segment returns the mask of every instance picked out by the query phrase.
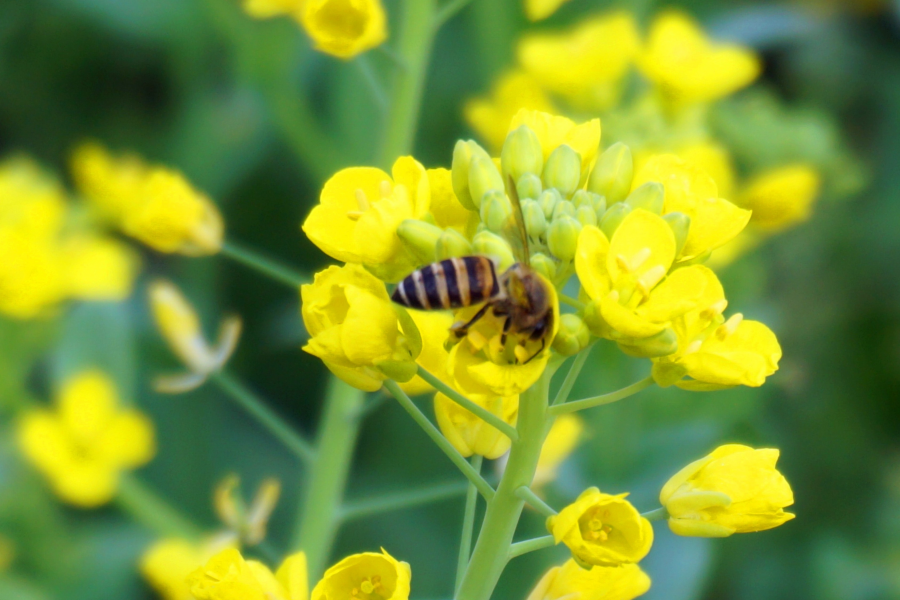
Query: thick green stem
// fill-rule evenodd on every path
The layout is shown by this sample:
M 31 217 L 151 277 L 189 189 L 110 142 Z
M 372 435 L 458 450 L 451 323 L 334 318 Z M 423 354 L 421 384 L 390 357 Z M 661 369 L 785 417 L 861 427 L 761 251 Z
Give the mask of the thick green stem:
M 309 478 L 309 485 L 292 547 L 306 551 L 310 578 L 316 582 L 324 571 L 340 522 L 340 509 L 355 447 L 360 423 L 358 415 L 365 398 L 364 393 L 332 376 L 326 397 L 316 445 L 316 456 Z
M 178 537 L 190 540 L 199 540 L 202 534 L 201 529 L 162 498 L 152 489 L 131 474 L 124 474 L 120 480 L 116 500 L 116 504 L 136 521 L 140 523 L 161 537 Z
M 225 242 L 221 249 L 221 254 L 274 280 L 284 284 L 296 290 L 302 285 L 310 282 L 309 278 L 274 260 L 266 257 L 242 245 L 231 242 Z
M 606 404 L 609 404 L 629 397 L 641 391 L 654 384 L 654 380 L 651 376 L 637 382 L 619 390 L 607 394 L 560 404 L 556 404 L 550 408 L 549 412 L 553 416 L 582 410 Z
M 483 524 L 465 575 L 456 596 L 460 600 L 489 600 L 506 564 L 513 537 L 525 502 L 516 493 L 517 489 L 531 484 L 537 465 L 543 443 L 547 419 L 549 385 L 552 369 L 547 368 L 539 381 L 521 395 L 517 428 L 520 438 L 512 445 L 506 469 L 493 498 L 488 503 Z
M 388 168 L 397 157 L 411 152 L 419 116 L 425 80 L 435 34 L 433 23 L 436 6 L 436 0 L 403 0 L 402 17 L 396 46 L 396 50 L 406 67 L 395 72 L 385 130 L 377 156 L 378 165 Z
M 458 590 L 470 558 L 474 525 L 478 494 L 475 486 L 470 483 L 468 487 L 466 498 L 457 567 L 456 583 L 454 589 Z M 483 460 L 483 456 L 479 455 L 474 455 L 471 460 L 472 467 L 480 472 Z

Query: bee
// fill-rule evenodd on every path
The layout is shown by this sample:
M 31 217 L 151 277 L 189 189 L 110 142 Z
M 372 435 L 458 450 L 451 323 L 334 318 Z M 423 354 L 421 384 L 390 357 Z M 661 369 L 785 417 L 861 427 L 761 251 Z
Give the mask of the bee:
M 494 315 L 504 319 L 501 344 L 506 345 L 507 335 L 525 335 L 520 345 L 524 346 L 527 341 L 541 341 L 541 347 L 522 364 L 528 363 L 545 349 L 547 336 L 552 329 L 554 315 L 547 283 L 530 266 L 527 234 L 519 200 L 514 183 L 510 177 L 508 191 L 513 207 L 512 217 L 515 233 L 510 240 L 517 254 L 518 261 L 498 276 L 495 262 L 485 256 L 470 256 L 450 258 L 426 266 L 413 272 L 398 284 L 392 295 L 392 301 L 410 308 L 426 310 L 458 309 L 484 302 L 484 306 L 467 322 L 454 324 L 451 330 L 459 340 L 466 335 L 470 327 L 491 310 Z

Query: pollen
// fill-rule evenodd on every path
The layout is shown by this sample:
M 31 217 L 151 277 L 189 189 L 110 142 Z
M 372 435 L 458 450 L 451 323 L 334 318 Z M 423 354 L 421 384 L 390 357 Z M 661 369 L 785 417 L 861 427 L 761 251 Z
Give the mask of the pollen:
M 516 357 L 519 363 L 523 363 L 528 360 L 529 354 L 525 347 L 521 345 L 516 345 L 514 352 Z
M 720 340 L 724 340 L 735 332 L 743 319 L 743 315 L 740 313 L 732 315 L 723 325 L 716 329 L 716 335 Z
M 637 282 L 637 286 L 645 296 L 649 294 L 649 290 L 653 289 L 662 279 L 666 274 L 666 269 L 661 265 L 656 265 L 638 278 Z
M 389 198 L 392 194 L 392 187 L 390 181 L 385 180 L 380 183 L 379 188 L 379 193 L 382 198 Z
M 723 313 L 727 307 L 728 303 L 726 299 L 721 299 L 708 307 L 701 312 L 701 318 L 708 320 L 712 319 L 717 316 Z
M 649 247 L 644 247 L 635 253 L 630 259 L 624 255 L 620 254 L 616 256 L 617 265 L 624 271 L 628 273 L 633 273 L 642 266 L 643 266 L 653 253 Z

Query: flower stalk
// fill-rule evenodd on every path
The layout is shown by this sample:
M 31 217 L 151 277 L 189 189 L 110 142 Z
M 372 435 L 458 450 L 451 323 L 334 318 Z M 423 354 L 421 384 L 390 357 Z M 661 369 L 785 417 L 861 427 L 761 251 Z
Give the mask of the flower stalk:
M 460 544 L 458 559 L 456 581 L 454 590 L 458 590 L 460 585 L 471 554 L 472 540 L 477 502 L 478 493 L 474 485 L 470 483 L 467 490 Z M 475 454 L 471 459 L 471 463 L 473 468 L 480 473 L 483 460 L 483 456 Z
M 612 403 L 629 397 L 641 391 L 654 384 L 654 378 L 648 377 L 617 391 L 602 395 L 554 405 L 549 408 L 549 413 L 553 416 L 583 410 L 594 407 Z
M 221 254 L 267 277 L 296 290 L 302 285 L 310 282 L 307 277 L 280 263 L 242 245 L 227 241 L 222 244 Z

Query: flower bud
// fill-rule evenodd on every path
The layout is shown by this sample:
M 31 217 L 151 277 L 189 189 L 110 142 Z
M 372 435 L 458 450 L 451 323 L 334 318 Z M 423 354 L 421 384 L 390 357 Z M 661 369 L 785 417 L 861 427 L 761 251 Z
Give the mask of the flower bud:
M 678 350 L 678 341 L 675 332 L 671 328 L 667 328 L 657 334 L 646 338 L 638 339 L 623 339 L 618 341 L 619 348 L 627 355 L 640 358 L 653 358 L 665 356 L 672 354 Z
M 550 189 L 542 192 L 538 198 L 538 202 L 542 209 L 547 220 L 551 220 L 556 204 L 561 201 L 561 197 L 558 191 L 554 189 Z
M 607 209 L 607 202 L 605 197 L 597 194 L 591 193 L 592 204 L 598 219 L 598 223 L 602 219 Z
M 691 221 L 689 216 L 680 212 L 671 212 L 663 216 L 663 220 L 667 222 L 674 234 L 676 242 L 676 257 L 679 256 L 685 244 L 690 229 Z
M 455 145 L 452 158 L 451 179 L 454 192 L 461 204 L 471 211 L 476 209 L 469 190 L 469 169 L 472 157 L 472 147 L 467 141 L 459 140 Z
M 540 142 L 535 132 L 526 125 L 521 125 L 507 136 L 501 152 L 501 162 L 504 180 L 511 175 L 514 181 L 518 181 L 524 174 L 540 174 L 543 167 L 543 155 Z
M 578 353 L 587 346 L 590 340 L 590 333 L 586 324 L 578 315 L 571 313 L 561 315 L 558 333 L 553 342 L 552 348 L 563 356 L 571 356 Z
M 659 182 L 647 182 L 636 189 L 628 196 L 625 202 L 634 208 L 641 208 L 658 215 L 662 213 L 664 202 L 664 187 Z
M 542 236 L 545 232 L 548 225 L 546 218 L 540 206 L 536 201 L 530 200 L 522 200 L 521 205 L 524 222 L 528 235 L 536 239 Z
M 578 221 L 583 225 L 591 225 L 596 226 L 598 222 L 597 214 L 591 206 L 587 205 L 583 205 L 578 207 L 575 215 Z
M 593 207 L 592 200 L 594 194 L 583 189 L 579 189 L 572 195 L 571 200 L 572 204 L 577 208 L 583 205 Z
M 548 236 L 548 246 L 553 256 L 562 261 L 566 262 L 570 261 L 574 258 L 577 244 L 578 236 L 583 226 L 573 217 L 566 215 L 554 220 L 550 226 Z
M 503 191 L 495 189 L 485 193 L 481 200 L 480 211 L 481 219 L 487 229 L 496 233 L 502 233 L 508 220 L 512 215 L 512 206 L 510 200 Z
M 411 253 L 422 263 L 435 262 L 435 251 L 438 241 L 443 233 L 442 229 L 434 225 L 415 219 L 406 219 L 400 223 L 397 229 L 397 235 Z
M 557 271 L 557 262 L 552 258 L 543 253 L 536 253 L 530 257 L 530 261 L 532 268 L 551 281 L 556 277 Z
M 590 176 L 587 190 L 605 196 L 607 203 L 611 205 L 624 200 L 630 191 L 633 177 L 633 161 L 630 147 L 620 142 L 613 145 L 600 155 Z
M 474 205 L 480 208 L 484 196 L 487 192 L 495 190 L 502 192 L 505 188 L 501 175 L 490 157 L 485 154 L 484 156 L 476 156 L 472 159 L 469 170 L 469 189 Z
M 500 270 L 504 270 L 516 262 L 512 249 L 509 243 L 501 237 L 489 231 L 481 231 L 474 236 L 473 243 L 473 247 L 476 254 L 483 255 L 496 260 Z
M 630 205 L 621 202 L 613 205 L 606 211 L 600 222 L 599 226 L 608 239 L 611 239 L 615 231 L 625 218 L 633 209 Z
M 557 147 L 549 156 L 543 170 L 542 179 L 546 187 L 557 189 L 563 197 L 569 197 L 578 187 L 581 171 L 581 156 L 568 145 L 563 144 Z
M 449 258 L 467 256 L 473 254 L 473 249 L 471 243 L 460 233 L 454 229 L 448 229 L 441 234 L 437 242 L 435 256 L 436 260 L 440 261 Z
M 520 199 L 524 199 L 528 198 L 533 199 L 538 199 L 542 191 L 542 184 L 539 175 L 532 173 L 526 173 L 519 178 L 516 186 Z
M 565 216 L 573 217 L 574 219 L 576 212 L 575 207 L 569 200 L 560 200 L 555 205 L 551 220 L 552 221 L 558 220 Z

